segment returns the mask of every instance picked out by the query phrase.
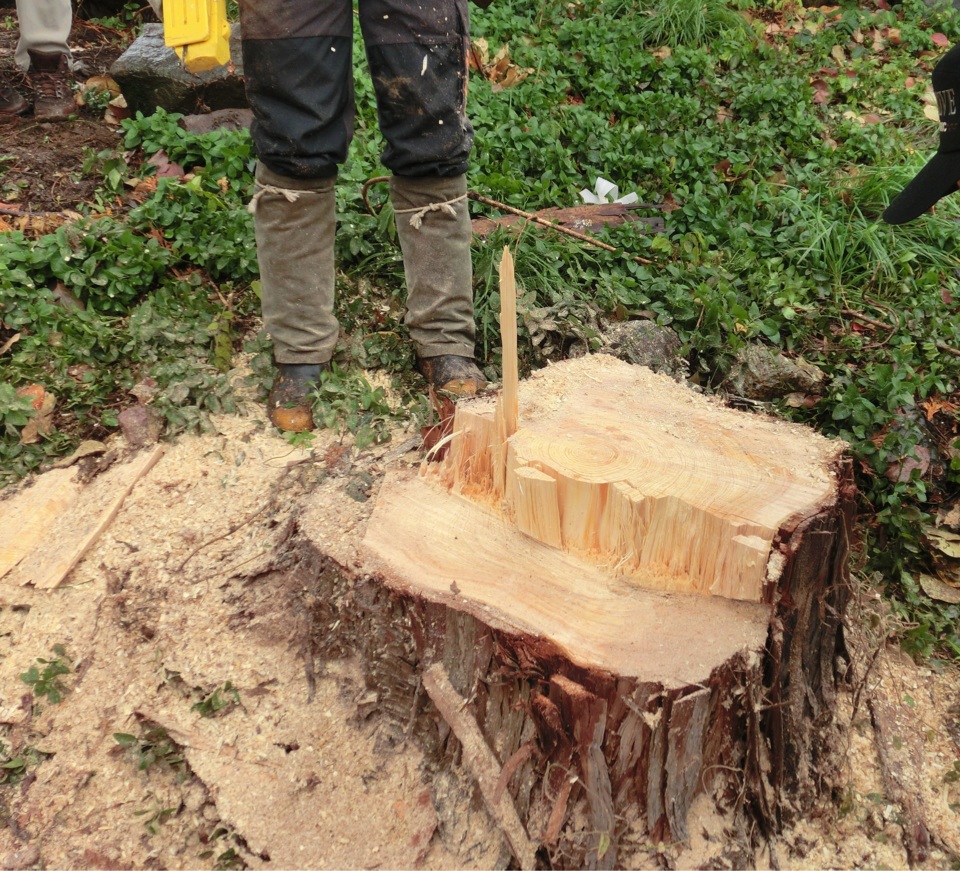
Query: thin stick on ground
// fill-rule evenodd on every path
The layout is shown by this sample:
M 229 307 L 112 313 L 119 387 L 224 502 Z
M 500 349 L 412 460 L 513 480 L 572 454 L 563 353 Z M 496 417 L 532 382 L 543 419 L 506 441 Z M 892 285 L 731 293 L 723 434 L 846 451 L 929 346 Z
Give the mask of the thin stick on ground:
M 508 793 L 498 789 L 502 769 L 468 708 L 464 708 L 464 700 L 454 688 L 443 666 L 437 662 L 423 673 L 423 685 L 431 699 L 463 747 L 463 760 L 478 784 L 489 812 L 499 825 L 521 868 L 525 871 L 536 867 L 536 846 L 530 839 Z

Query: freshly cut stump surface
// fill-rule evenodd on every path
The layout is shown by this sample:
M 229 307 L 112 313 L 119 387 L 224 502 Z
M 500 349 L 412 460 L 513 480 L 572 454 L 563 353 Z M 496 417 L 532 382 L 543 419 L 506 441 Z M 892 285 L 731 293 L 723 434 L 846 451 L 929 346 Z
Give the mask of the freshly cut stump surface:
M 836 485 L 834 467 L 841 447 L 800 427 L 732 410 L 669 379 L 605 355 L 594 355 L 553 367 L 531 378 L 523 388 L 519 431 L 505 439 L 498 405 L 493 399 L 459 406 L 445 478 L 456 493 L 497 507 L 522 532 L 547 545 L 583 555 L 637 587 L 709 594 L 750 601 L 767 601 L 779 567 L 769 565 L 773 539 L 779 528 L 833 500 Z

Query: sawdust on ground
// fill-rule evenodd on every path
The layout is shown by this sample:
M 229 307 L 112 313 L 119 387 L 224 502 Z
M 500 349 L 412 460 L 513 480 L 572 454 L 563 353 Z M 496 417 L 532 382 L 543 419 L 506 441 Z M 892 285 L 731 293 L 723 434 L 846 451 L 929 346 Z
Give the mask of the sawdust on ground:
M 340 555 L 357 548 L 379 476 L 388 464 L 418 462 L 414 433 L 398 431 L 392 444 L 360 453 L 330 432 L 319 433 L 310 450 L 294 449 L 265 423 L 262 409 L 250 397 L 241 415 L 216 418 L 216 432 L 179 438 L 127 498 L 118 516 L 61 587 L 48 591 L 0 583 L 0 750 L 32 762 L 26 778 L 0 786 L 0 866 L 7 868 L 504 868 L 503 838 L 478 802 L 446 806 L 450 786 L 432 778 L 418 747 L 385 732 L 376 716 L 366 716 L 369 694 L 359 664 L 348 655 L 315 660 L 304 638 L 311 628 L 298 595 L 276 583 L 274 559 L 308 492 L 312 511 L 331 506 L 326 530 Z M 861 692 L 856 705 L 853 690 L 842 699 L 842 714 L 852 723 L 847 771 L 832 804 L 788 827 L 771 851 L 759 856 L 737 854 L 726 821 L 703 796 L 693 808 L 688 845 L 650 844 L 641 832 L 626 832 L 620 854 L 627 867 L 907 868 L 900 809 L 880 776 L 873 725 Z M 903 728 L 918 730 L 925 751 L 911 783 L 922 792 L 933 840 L 926 868 L 953 867 L 945 847 L 960 829 L 960 681 L 955 670 L 922 668 L 901 657 L 879 655 L 867 674 L 907 716 Z M 60 644 L 72 666 L 62 703 L 31 698 L 20 675 L 39 660 L 57 659 Z

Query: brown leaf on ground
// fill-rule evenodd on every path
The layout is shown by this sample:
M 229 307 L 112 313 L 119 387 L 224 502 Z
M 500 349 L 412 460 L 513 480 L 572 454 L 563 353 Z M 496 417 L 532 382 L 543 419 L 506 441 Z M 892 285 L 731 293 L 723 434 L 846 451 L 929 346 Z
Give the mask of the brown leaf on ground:
M 18 332 L 14 334 L 3 343 L 0 347 L 0 355 L 5 354 L 14 345 L 20 340 L 22 334 Z
M 956 584 L 950 584 L 940 578 L 930 575 L 921 573 L 916 577 L 922 590 L 932 599 L 950 604 L 960 604 L 960 588 Z
M 919 472 L 919 477 L 923 477 L 929 470 L 931 458 L 930 450 L 923 446 L 916 446 L 914 450 L 915 457 L 906 456 L 889 464 L 885 474 L 888 480 L 897 483 L 903 483 L 909 481 L 915 471 Z
M 948 414 L 954 414 L 957 410 L 957 405 L 944 397 L 938 396 L 932 397 L 921 403 L 928 421 L 932 421 L 934 416 L 939 412 L 944 412 Z
M 29 398 L 37 414 L 23 426 L 20 435 L 20 444 L 36 444 L 40 439 L 54 430 L 53 415 L 56 404 L 56 397 L 39 384 L 23 386 L 16 391 L 18 396 Z
M 493 85 L 495 91 L 510 87 L 522 81 L 535 70 L 531 68 L 521 68 L 511 62 L 508 45 L 503 45 L 491 59 L 487 41 L 481 37 L 472 41 L 470 53 L 468 60 L 470 67 L 478 72 Z
M 160 151 L 151 156 L 146 162 L 151 165 L 156 167 L 156 178 L 182 178 L 185 174 L 184 168 L 180 165 L 171 161 L 164 151 Z
M 87 105 L 91 94 L 97 94 L 105 92 L 111 94 L 111 99 L 120 95 L 121 91 L 116 81 L 108 75 L 96 75 L 88 78 L 81 86 L 78 93 L 78 102 L 80 106 Z

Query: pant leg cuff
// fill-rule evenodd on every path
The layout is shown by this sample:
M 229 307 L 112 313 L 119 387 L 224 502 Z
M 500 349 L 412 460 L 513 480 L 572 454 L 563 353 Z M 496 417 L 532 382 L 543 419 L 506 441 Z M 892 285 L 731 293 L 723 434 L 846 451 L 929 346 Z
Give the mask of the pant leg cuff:
M 444 355 L 452 355 L 466 357 L 471 359 L 475 359 L 475 349 L 473 345 L 457 343 L 432 343 L 424 345 L 417 345 L 416 352 L 418 358 L 425 358 Z

